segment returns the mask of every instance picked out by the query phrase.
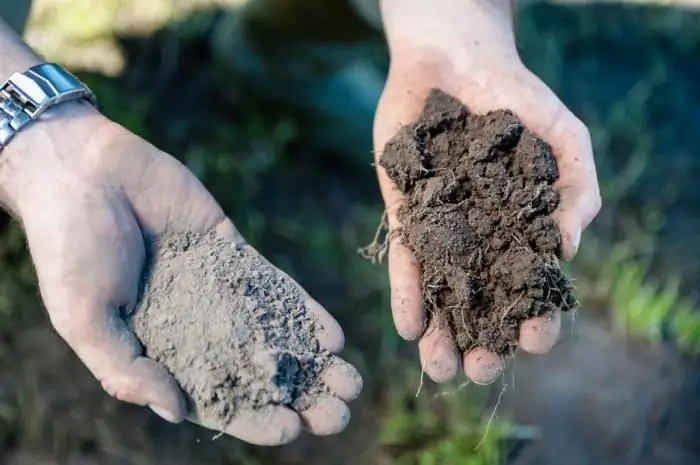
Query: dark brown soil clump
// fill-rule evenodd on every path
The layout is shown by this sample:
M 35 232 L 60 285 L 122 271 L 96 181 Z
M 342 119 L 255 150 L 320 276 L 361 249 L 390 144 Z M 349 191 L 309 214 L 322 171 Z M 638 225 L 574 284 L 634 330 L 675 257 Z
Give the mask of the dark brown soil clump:
M 572 309 L 577 305 L 569 279 L 561 271 L 557 257 L 562 242 L 558 226 L 550 216 L 560 200 L 552 185 L 558 176 L 556 161 L 548 145 L 523 126 L 513 112 L 501 110 L 482 115 L 470 114 L 459 102 L 443 93 L 433 92 L 419 120 L 402 128 L 386 145 L 380 161 L 391 179 L 406 196 L 407 200 L 398 213 L 402 228 L 397 233 L 414 254 L 421 268 L 421 281 L 424 304 L 432 317 L 441 318 L 450 330 L 459 349 L 465 352 L 479 345 L 500 355 L 511 354 L 517 346 L 520 323 L 529 318 Z

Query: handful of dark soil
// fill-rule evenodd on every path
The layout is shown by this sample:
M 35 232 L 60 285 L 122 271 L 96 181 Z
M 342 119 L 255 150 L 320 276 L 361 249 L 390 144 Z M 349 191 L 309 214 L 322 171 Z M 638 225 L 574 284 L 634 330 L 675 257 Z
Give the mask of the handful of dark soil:
M 379 162 L 407 199 L 398 214 L 402 227 L 399 233 L 404 244 L 412 250 L 421 268 L 421 284 L 424 303 L 432 318 L 439 318 L 450 331 L 459 349 L 465 351 L 480 346 L 501 355 L 511 354 L 517 346 L 520 324 L 528 318 L 572 309 L 577 305 L 569 279 L 562 273 L 556 256 L 562 242 L 557 223 L 550 217 L 560 200 L 552 185 L 558 176 L 556 161 L 548 145 L 524 127 L 514 114 L 505 110 L 491 112 L 485 115 L 470 114 L 460 102 L 442 93 L 433 91 L 419 120 L 402 128 L 386 145 Z
M 299 411 L 307 407 L 315 394 L 322 390 L 319 375 L 330 359 L 330 354 L 320 346 L 314 331 L 315 321 L 303 302 L 300 291 L 294 282 L 271 265 L 250 246 L 237 244 L 216 237 L 214 233 L 202 234 L 185 233 L 165 236 L 151 246 L 149 264 L 144 274 L 144 287 L 140 302 L 130 321 L 132 328 L 144 346 L 147 356 L 163 364 L 173 375 L 188 397 L 190 409 L 196 411 L 199 416 L 219 423 L 222 431 L 241 410 L 254 410 L 270 405 L 284 405 Z

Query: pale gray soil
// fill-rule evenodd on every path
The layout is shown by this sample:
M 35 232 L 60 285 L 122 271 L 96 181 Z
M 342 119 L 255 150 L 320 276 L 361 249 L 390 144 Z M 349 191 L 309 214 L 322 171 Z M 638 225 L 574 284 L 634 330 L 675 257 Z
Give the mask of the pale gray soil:
M 131 319 L 132 327 L 144 346 L 146 354 L 166 366 L 189 397 L 191 407 L 202 417 L 219 419 L 223 429 L 240 410 L 258 409 L 270 405 L 286 405 L 300 411 L 309 405 L 312 393 L 323 390 L 318 376 L 329 359 L 329 353 L 321 348 L 314 334 L 315 321 L 303 302 L 300 289 L 293 281 L 270 264 L 250 246 L 232 243 L 211 233 L 202 235 L 186 233 L 169 235 L 160 239 L 151 250 L 141 302 Z

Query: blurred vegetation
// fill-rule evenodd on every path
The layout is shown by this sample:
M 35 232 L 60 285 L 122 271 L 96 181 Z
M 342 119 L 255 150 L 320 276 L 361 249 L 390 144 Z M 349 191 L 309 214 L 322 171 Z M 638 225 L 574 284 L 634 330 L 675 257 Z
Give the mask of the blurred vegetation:
M 47 57 L 70 64 L 99 95 L 103 113 L 182 160 L 208 186 L 247 239 L 272 261 L 295 277 L 342 322 L 347 331 L 348 347 L 344 356 L 360 368 L 368 386 L 349 430 L 339 437 L 264 452 L 227 439 L 199 444 L 202 432 L 193 427 L 164 425 L 147 412 L 106 399 L 72 358 L 58 359 L 49 378 L 59 385 L 80 378 L 89 387 L 78 390 L 98 401 L 49 399 L 41 372 L 18 336 L 38 326 L 46 326 L 21 233 L 7 218 L 0 219 L 0 362 L 13 381 L 0 384 L 0 455 L 20 446 L 64 457 L 76 449 L 122 459 L 110 463 L 149 464 L 162 462 L 195 464 L 340 463 L 339 450 L 345 450 L 346 462 L 388 465 L 485 465 L 504 463 L 510 441 L 533 434 L 491 412 L 499 397 L 470 386 L 442 387 L 446 394 L 427 384 L 416 397 L 421 381 L 413 347 L 401 343 L 391 327 L 386 270 L 359 258 L 356 248 L 370 241 L 382 211 L 368 153 L 358 153 L 359 164 L 309 141 L 308 122 L 294 109 L 248 94 L 223 56 L 212 51 L 212 32 L 228 16 L 220 10 L 193 11 L 195 2 L 145 2 L 117 0 L 95 4 L 80 0 L 37 0 L 28 37 Z M 698 264 L 686 248 L 699 242 L 700 221 L 691 219 L 700 200 L 692 182 L 700 167 L 691 157 L 700 150 L 695 134 L 700 134 L 699 62 L 694 59 L 700 49 L 700 17 L 668 8 L 631 8 L 620 5 L 573 7 L 537 5 L 525 7 L 518 19 L 519 43 L 524 59 L 591 128 L 605 205 L 570 269 L 586 310 L 606 316 L 613 330 L 693 354 L 700 352 L 700 320 L 691 283 L 698 275 Z M 65 402 L 75 410 L 91 408 L 94 423 L 64 433 L 42 421 L 54 403 Z M 79 374 L 69 378 L 60 367 L 70 365 Z M 17 377 L 16 363 L 28 365 L 23 377 Z

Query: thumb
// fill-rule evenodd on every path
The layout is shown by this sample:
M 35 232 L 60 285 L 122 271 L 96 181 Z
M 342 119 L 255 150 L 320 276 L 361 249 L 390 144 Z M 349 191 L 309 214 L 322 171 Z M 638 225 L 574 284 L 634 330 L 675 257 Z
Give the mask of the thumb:
M 119 313 L 117 307 L 100 302 L 92 301 L 60 311 L 49 308 L 52 323 L 59 334 L 69 345 L 110 395 L 122 401 L 149 407 L 156 413 L 167 421 L 178 423 L 184 419 L 186 412 L 185 399 L 175 380 L 165 367 L 142 355 L 142 347 L 135 335 L 131 332 Z M 57 318 L 53 315 L 64 315 L 68 317 Z

